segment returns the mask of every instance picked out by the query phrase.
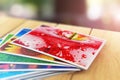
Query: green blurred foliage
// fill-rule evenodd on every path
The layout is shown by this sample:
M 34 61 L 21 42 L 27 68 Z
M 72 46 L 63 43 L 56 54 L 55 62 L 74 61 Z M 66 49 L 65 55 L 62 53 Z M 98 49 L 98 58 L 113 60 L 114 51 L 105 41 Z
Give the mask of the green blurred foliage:
M 18 4 L 26 5 L 27 4 L 31 4 L 39 8 L 41 6 L 45 4 L 46 3 L 50 3 L 48 2 L 52 0 L 0 0 L 0 9 L 6 9 L 4 8 L 11 6 L 9 5 L 13 5 L 17 3 Z

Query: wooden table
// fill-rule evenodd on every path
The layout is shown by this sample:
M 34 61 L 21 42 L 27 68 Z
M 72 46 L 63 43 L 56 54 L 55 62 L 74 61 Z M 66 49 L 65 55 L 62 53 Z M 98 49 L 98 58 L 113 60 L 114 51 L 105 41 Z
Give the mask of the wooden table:
M 0 17 L 0 37 L 2 37 L 4 36 L 8 33 L 15 33 L 20 29 L 24 27 L 31 28 L 31 29 L 44 24 L 46 25 L 58 27 L 59 28 L 68 30 L 80 33 L 82 33 L 96 36 L 107 40 L 107 42 L 104 47 L 100 53 L 94 61 L 88 70 L 79 72 L 74 72 L 63 74 L 58 75 L 43 79 L 46 80 L 119 80 L 120 78 L 120 72 L 119 74 L 120 68 L 120 42 L 119 44 L 120 38 L 120 32 L 116 32 L 104 30 L 95 29 L 89 28 L 78 26 L 65 25 L 63 24 L 53 23 L 41 21 L 28 20 L 24 19 L 13 18 L 4 16 L 2 17 Z

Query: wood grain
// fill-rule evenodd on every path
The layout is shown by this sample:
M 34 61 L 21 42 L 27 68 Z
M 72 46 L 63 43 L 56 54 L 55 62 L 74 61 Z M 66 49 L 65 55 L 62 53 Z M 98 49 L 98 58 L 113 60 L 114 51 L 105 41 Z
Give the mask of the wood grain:
M 103 51 L 100 51 L 99 55 L 98 55 L 89 69 L 90 70 L 80 72 L 76 72 L 73 76 L 72 80 L 79 80 L 77 79 L 82 80 L 116 80 L 120 79 L 120 73 L 119 75 L 120 67 L 120 47 L 119 43 L 120 39 L 120 32 L 115 32 L 103 30 L 93 29 L 91 35 L 98 37 L 100 37 L 107 40 L 107 41 L 103 49 L 101 50 Z
M 91 28 L 88 28 L 80 26 L 75 26 L 62 24 L 59 24 L 57 27 L 64 30 L 67 30 L 79 33 L 85 34 L 89 34 L 91 30 Z
M 5 22 L 11 17 L 4 16 L 0 16 L 0 24 Z
M 23 28 L 31 28 L 32 29 L 44 24 L 44 25 L 55 26 L 58 24 L 54 23 L 53 23 L 41 21 L 29 20 L 26 21 L 26 22 L 22 24 L 12 31 L 9 33 L 14 33 L 15 34 L 16 33 Z
M 6 36 L 5 35 L 13 30 L 21 24 L 25 22 L 25 20 L 23 19 L 14 18 L 10 18 L 4 22 L 0 24 L 0 37 Z

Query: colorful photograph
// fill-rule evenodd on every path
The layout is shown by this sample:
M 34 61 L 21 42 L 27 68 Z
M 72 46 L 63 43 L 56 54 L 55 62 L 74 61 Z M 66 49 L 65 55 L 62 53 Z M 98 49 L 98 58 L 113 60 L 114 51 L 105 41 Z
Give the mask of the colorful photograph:
M 0 41 L 0 46 L 7 42 L 7 41 L 11 39 L 12 36 L 13 38 L 14 34 L 9 34 L 5 36 L 3 40 Z
M 19 63 L 33 64 L 38 64 L 51 65 L 61 65 L 53 62 L 52 62 L 44 60 L 36 59 L 31 58 L 22 56 L 13 55 L 9 52 L 11 51 L 3 52 L 5 51 L 0 51 L 0 63 L 17 63 L 21 64 Z M 3 42 L 3 46 L 6 45 L 7 47 L 7 44 L 10 48 L 10 46 L 13 47 L 15 46 L 8 45 L 10 41 L 14 40 L 15 39 L 13 34 L 9 34 L 4 38 Z M 16 38 L 21 36 L 30 31 L 30 29 L 26 28 L 25 28 L 21 30 L 16 34 L 15 38 L 16 36 Z M 14 50 L 16 51 L 18 49 L 15 50 L 15 48 L 11 49 Z
M 32 72 L 30 71 L 7 71 L 5 72 L 0 72 L 0 79 L 3 79 L 13 77 L 17 76 L 23 74 L 21 75 Z
M 2 40 L 1 38 L 0 41 L 0 45 L 2 41 Z
M 21 56 L 12 55 L 8 53 L 2 52 L 0 50 L 0 63 L 17 63 L 21 64 L 19 63 L 30 64 L 39 64 L 43 65 L 41 64 L 48 65 L 61 65 L 56 63 L 55 63 L 43 60 L 35 59 Z
M 62 71 L 60 70 L 64 71 L 62 70 L 67 71 L 71 70 L 74 71 L 78 71 L 81 69 L 78 69 L 75 67 L 61 66 L 56 66 L 46 65 L 42 65 L 28 64 L 10 64 L 0 63 L 0 71 L 31 71 L 35 70 L 36 71 L 40 70 L 44 71 L 53 70 Z
M 66 30 L 64 34 L 64 30 L 62 30 L 47 26 L 41 26 L 31 31 L 19 38 L 13 41 L 14 44 L 30 49 L 31 49 L 37 52 L 56 58 L 60 60 L 65 61 L 72 64 L 77 66 L 83 69 L 88 69 L 88 68 L 99 52 L 103 46 L 105 42 L 105 40 L 99 39 L 95 37 L 88 35 L 81 34 L 75 33 L 74 34 L 69 36 L 70 37 L 65 37 L 70 33 L 74 33 L 69 31 L 68 33 Z
M 66 65 L 71 66 L 71 65 L 61 61 L 52 57 L 39 53 L 29 49 L 23 48 L 25 47 L 18 46 L 14 44 L 10 43 L 11 41 L 25 34 L 31 30 L 29 29 L 23 29 L 17 33 L 14 37 L 10 37 L 12 38 L 10 39 L 3 44 L 0 48 L 0 50 L 4 52 L 5 53 L 6 53 L 17 56 L 21 56 L 31 58 L 42 60 L 51 62 L 52 63 L 56 63 Z M 73 33 L 68 33 L 71 34 Z M 68 36 L 70 35 L 65 35 Z

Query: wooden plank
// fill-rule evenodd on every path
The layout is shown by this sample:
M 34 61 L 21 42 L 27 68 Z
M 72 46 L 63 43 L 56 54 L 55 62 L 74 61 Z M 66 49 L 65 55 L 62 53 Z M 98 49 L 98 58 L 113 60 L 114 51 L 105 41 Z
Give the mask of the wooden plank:
M 19 26 L 14 30 L 10 33 L 14 33 L 14 34 L 20 30 L 20 29 L 25 28 L 31 28 L 32 29 L 38 26 L 43 25 L 54 26 L 58 25 L 55 23 L 53 23 L 41 21 L 29 20 L 27 21 L 23 24 Z
M 89 69 L 90 70 L 80 72 L 76 72 L 73 76 L 72 80 L 79 80 L 77 79 L 82 80 L 116 80 L 120 79 L 120 73 L 119 75 L 120 67 L 120 43 L 119 45 L 120 37 L 120 32 L 116 32 L 108 31 L 103 30 L 93 29 L 92 33 L 90 34 L 94 36 L 100 37 L 107 40 L 107 41 L 104 47 L 100 52 L 99 54 L 94 61 L 92 65 Z
M 4 16 L 0 16 L 0 24 L 1 24 L 7 21 L 10 17 Z
M 87 28 L 78 26 L 74 26 L 62 24 L 58 24 L 60 25 L 55 26 L 63 30 L 68 30 L 79 33 L 89 34 L 91 30 L 91 28 Z M 72 76 L 74 73 L 75 72 L 70 72 L 72 73 L 61 74 L 56 76 L 52 76 L 48 78 L 44 79 L 45 80 L 71 80 Z
M 88 34 L 90 33 L 91 28 L 88 28 L 80 26 L 75 26 L 62 24 L 59 24 L 57 27 L 61 29 L 67 30 L 79 33 Z
M 9 18 L 8 20 L 1 24 L 0 25 L 0 37 L 3 37 L 4 36 L 11 31 L 17 27 L 21 24 L 25 22 L 25 20 L 23 19 L 13 18 Z

